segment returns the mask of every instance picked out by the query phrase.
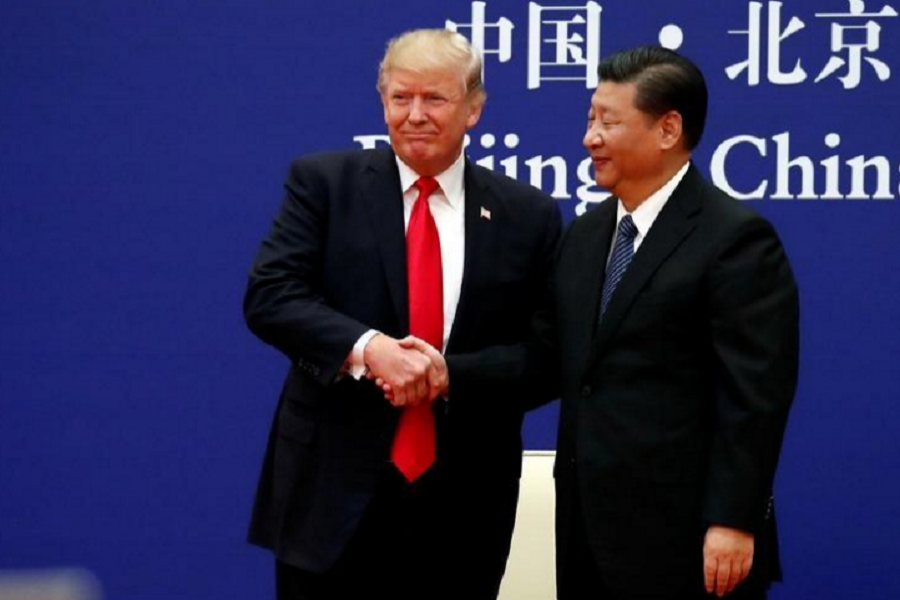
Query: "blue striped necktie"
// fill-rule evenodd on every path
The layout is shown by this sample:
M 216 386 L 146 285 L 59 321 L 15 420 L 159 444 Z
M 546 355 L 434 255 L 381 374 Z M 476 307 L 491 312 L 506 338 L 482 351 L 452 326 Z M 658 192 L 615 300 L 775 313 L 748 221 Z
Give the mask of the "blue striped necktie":
M 602 319 L 612 295 L 624 273 L 632 259 L 634 252 L 634 240 L 638 231 L 630 215 L 625 215 L 619 223 L 613 253 L 608 265 L 602 291 L 600 312 L 599 319 Z

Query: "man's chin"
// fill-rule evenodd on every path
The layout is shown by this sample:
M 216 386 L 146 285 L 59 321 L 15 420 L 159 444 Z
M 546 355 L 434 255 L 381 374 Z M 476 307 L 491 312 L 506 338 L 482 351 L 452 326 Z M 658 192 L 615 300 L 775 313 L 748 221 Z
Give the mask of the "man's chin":
M 430 163 L 434 158 L 432 153 L 428 147 L 411 147 L 407 145 L 402 153 L 398 153 L 404 162 L 411 167 L 413 167 Z
M 615 181 L 612 177 L 606 177 L 601 174 L 596 174 L 594 178 L 595 183 L 600 187 L 607 190 L 611 191 L 611 187 L 614 185 Z

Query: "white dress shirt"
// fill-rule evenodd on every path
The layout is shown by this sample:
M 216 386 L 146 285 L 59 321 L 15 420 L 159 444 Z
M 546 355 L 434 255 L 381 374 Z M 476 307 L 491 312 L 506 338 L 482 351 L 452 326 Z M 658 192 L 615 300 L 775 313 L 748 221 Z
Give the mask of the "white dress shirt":
M 465 256 L 465 217 L 464 152 L 446 171 L 434 176 L 440 186 L 428 199 L 429 207 L 436 225 L 440 242 L 443 289 L 443 339 L 441 351 L 446 349 L 460 296 Z M 408 228 L 411 213 L 419 192 L 414 185 L 420 176 L 416 172 L 397 157 L 397 161 L 403 195 L 405 228 Z M 366 345 L 378 331 L 370 330 L 358 339 L 349 356 L 347 367 L 350 375 L 358 380 L 365 372 L 363 353 Z
M 688 160 L 673 177 L 644 201 L 630 214 L 637 230 L 634 242 L 634 252 L 636 253 L 649 232 L 653 224 L 676 188 L 685 175 L 690 165 Z M 628 212 L 620 200 L 618 201 L 616 226 L 607 259 L 607 265 L 611 257 L 614 249 L 620 221 Z

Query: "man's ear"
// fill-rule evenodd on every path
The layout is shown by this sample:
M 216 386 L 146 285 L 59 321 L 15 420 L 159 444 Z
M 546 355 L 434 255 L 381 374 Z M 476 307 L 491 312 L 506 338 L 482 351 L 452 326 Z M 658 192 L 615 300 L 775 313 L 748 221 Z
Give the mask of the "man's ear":
M 484 100 L 477 98 L 472 100 L 468 101 L 468 112 L 466 124 L 467 129 L 471 129 L 478 123 L 484 106 Z
M 683 134 L 683 124 L 681 114 L 673 110 L 665 114 L 658 119 L 660 149 L 669 150 L 675 147 L 682 140 Z

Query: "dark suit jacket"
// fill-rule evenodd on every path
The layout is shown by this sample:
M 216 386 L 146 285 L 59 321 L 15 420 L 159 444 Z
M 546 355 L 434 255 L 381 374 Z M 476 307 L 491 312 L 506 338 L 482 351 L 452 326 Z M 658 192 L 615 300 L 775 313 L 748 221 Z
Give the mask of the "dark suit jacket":
M 409 333 L 403 203 L 394 154 L 388 149 L 311 155 L 293 162 L 287 182 L 285 201 L 252 266 L 244 307 L 247 324 L 256 335 L 285 354 L 292 361 L 275 414 L 250 526 L 249 541 L 272 549 L 283 562 L 320 573 L 335 562 L 363 515 L 388 460 L 398 413 L 369 382 L 335 377 L 359 336 L 372 328 L 399 339 Z M 461 294 L 446 353 L 452 393 L 445 410 L 437 406 L 438 455 L 460 500 L 455 511 L 477 510 L 490 534 L 508 547 L 513 522 L 521 459 L 520 429 L 523 413 L 534 397 L 520 382 L 529 357 L 523 345 L 533 313 L 548 299 L 546 281 L 561 222 L 557 205 L 538 190 L 468 162 L 465 166 L 465 260 Z
M 614 292 L 601 324 L 596 327 L 600 292 L 616 219 L 617 199 L 611 198 L 573 223 L 562 242 L 554 285 L 562 380 L 562 401 L 556 469 L 558 548 L 565 550 L 576 494 L 580 502 L 587 534 L 603 572 L 614 588 L 622 584 L 648 598 L 702 580 L 702 537 L 710 523 L 745 529 L 756 533 L 756 554 L 752 580 L 765 581 L 780 577 L 772 500 L 772 484 L 788 412 L 796 386 L 798 363 L 798 296 L 792 272 L 777 235 L 767 221 L 711 185 L 691 166 L 653 225 Z M 565 569 L 565 555 L 561 555 L 558 567 Z

